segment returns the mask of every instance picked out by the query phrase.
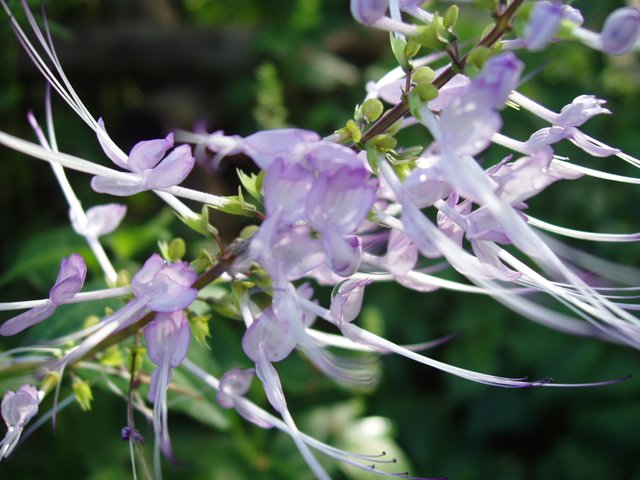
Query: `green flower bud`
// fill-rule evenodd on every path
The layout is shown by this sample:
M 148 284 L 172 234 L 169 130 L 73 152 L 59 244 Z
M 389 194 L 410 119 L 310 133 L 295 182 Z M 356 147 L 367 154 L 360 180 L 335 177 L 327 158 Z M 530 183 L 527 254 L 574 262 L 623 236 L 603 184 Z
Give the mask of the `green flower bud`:
M 91 408 L 91 402 L 93 399 L 92 391 L 90 385 L 86 382 L 75 376 L 72 383 L 72 387 L 75 397 L 75 398 L 78 403 L 83 411 L 89 411 Z
M 371 144 L 377 147 L 379 151 L 384 151 L 392 149 L 397 144 L 397 140 L 393 137 L 385 134 L 377 135 L 377 136 L 370 140 Z
M 482 69 L 488 59 L 491 57 L 492 53 L 491 49 L 483 46 L 479 46 L 472 50 L 469 54 L 467 60 L 467 64 L 475 66 L 480 69 Z
M 186 245 L 185 241 L 181 238 L 174 238 L 169 244 L 168 249 L 168 253 L 170 261 L 179 261 L 183 258 L 186 253 Z
M 420 98 L 423 102 L 429 101 L 434 99 L 438 96 L 439 92 L 438 88 L 430 83 L 424 83 L 416 86 L 413 90 Z
M 443 20 L 443 24 L 446 29 L 452 29 L 457 22 L 459 14 L 459 9 L 457 5 L 451 5 L 446 11 Z
M 101 319 L 96 315 L 90 315 L 85 318 L 85 319 L 83 323 L 83 329 L 86 329 L 91 327 L 99 323 Z
M 373 98 L 366 100 L 362 106 L 362 110 L 364 118 L 368 122 L 375 122 L 382 114 L 384 110 L 384 106 L 380 100 Z
M 119 349 L 117 345 L 113 345 L 106 349 L 102 355 L 100 362 L 103 365 L 113 367 L 119 367 L 124 365 L 124 357 L 121 350 Z
M 116 283 L 115 287 L 120 287 L 129 286 L 131 282 L 131 277 L 130 273 L 126 270 L 120 270 L 117 274 Z
M 350 119 L 351 120 L 348 120 L 345 126 L 346 129 L 349 133 L 353 141 L 353 142 L 357 143 L 361 140 L 362 136 L 362 133 L 359 127 L 354 120 Z
M 411 60 L 413 58 L 417 55 L 422 46 L 418 41 L 412 38 L 409 38 L 405 47 L 405 49 L 404 53 L 407 59 Z
M 48 372 L 44 378 L 41 389 L 45 392 L 49 392 L 55 389 L 58 384 L 60 380 L 60 374 L 56 372 Z
M 427 83 L 431 83 L 435 78 L 435 71 L 427 66 L 423 66 L 416 69 L 412 74 L 412 78 L 415 83 L 419 85 Z

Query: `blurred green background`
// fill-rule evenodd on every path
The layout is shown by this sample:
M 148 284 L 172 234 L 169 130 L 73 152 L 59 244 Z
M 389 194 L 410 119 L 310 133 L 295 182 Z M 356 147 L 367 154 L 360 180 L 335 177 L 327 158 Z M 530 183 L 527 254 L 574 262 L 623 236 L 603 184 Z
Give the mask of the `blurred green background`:
M 137 140 L 158 137 L 175 128 L 191 129 L 199 121 L 211 129 L 246 135 L 258 129 L 293 125 L 327 134 L 342 126 L 363 96 L 365 81 L 378 78 L 393 64 L 385 34 L 356 26 L 350 17 L 347 0 L 109 0 L 60 0 L 46 3 L 58 51 L 66 72 L 90 111 L 103 117 L 112 136 L 127 151 Z M 278 366 L 295 417 L 302 428 L 328 442 L 360 452 L 387 451 L 414 474 L 463 480 L 488 479 L 640 479 L 640 379 L 598 389 L 504 390 L 473 384 L 392 356 L 380 359 L 380 384 L 371 392 L 352 392 L 333 385 L 296 354 Z M 421 295 L 390 284 L 368 288 L 361 323 L 399 343 L 416 343 L 457 331 L 458 337 L 430 353 L 437 359 L 463 367 L 504 376 L 552 377 L 558 382 L 587 382 L 640 374 L 640 354 L 629 349 L 564 335 L 523 320 L 490 299 L 441 291 Z M 48 165 L 2 148 L 0 155 L 0 242 L 0 301 L 44 297 L 57 272 L 60 257 L 76 251 L 91 259 L 88 250 L 67 224 L 67 210 Z M 176 404 L 169 423 L 178 465 L 165 467 L 165 478 L 214 479 L 304 479 L 312 477 L 289 438 L 276 432 L 263 431 L 214 406 L 212 390 L 202 390 L 203 398 Z M 62 478 L 102 480 L 130 478 L 128 446 L 118 438 L 126 420 L 125 403 L 104 388 L 95 387 L 92 411 L 84 414 L 74 403 L 58 416 L 55 432 L 47 422 L 0 466 L 0 479 Z M 638 55 L 610 58 L 577 45 L 561 44 L 536 55 L 522 54 L 531 77 L 521 90 L 556 111 L 580 94 L 590 93 L 606 99 L 614 114 L 592 119 L 583 130 L 634 155 L 639 155 L 637 130 L 640 108 Z M 638 231 L 639 188 L 584 179 L 557 184 L 531 202 L 531 211 L 546 220 L 582 230 L 625 232 Z M 25 138 L 33 138 L 24 115 L 30 110 L 43 119 L 43 80 L 16 43 L 6 21 L 0 27 L 0 129 Z M 181 235 L 193 238 L 152 194 L 144 193 L 125 200 L 130 210 L 120 231 L 104 239 L 117 267 L 134 270 L 157 247 L 155 241 Z M 240 348 L 241 324 L 217 315 L 212 322 L 211 353 L 193 346 L 193 355 L 216 376 L 233 367 L 250 367 Z M 54 111 L 60 150 L 107 163 L 90 130 L 55 96 Z M 63 308 L 46 325 L 15 338 L 1 340 L 0 349 L 14 347 L 77 326 L 98 307 L 85 305 Z M 235 168 L 252 169 L 248 159 L 232 159 L 216 176 L 198 168 L 189 179 L 191 185 L 216 193 L 233 194 L 236 187 Z M 574 244 L 631 267 L 640 265 L 640 251 L 633 245 Z M 521 140 L 545 125 L 525 112 L 505 111 L 505 132 Z M 570 145 L 558 149 L 582 164 L 634 176 L 637 172 L 617 159 L 591 159 Z M 578 2 L 590 28 L 597 30 L 620 1 Z M 461 38 L 475 38 L 488 22 L 488 16 L 466 7 L 461 11 Z M 71 180 L 86 207 L 106 201 L 89 190 L 88 177 L 70 172 Z M 220 216 L 215 223 L 230 241 L 243 223 Z M 368 474 L 357 476 L 328 460 L 327 467 L 335 478 L 373 478 Z M 102 285 L 96 263 L 90 263 L 89 288 Z M 403 135 L 408 144 L 422 142 L 417 128 Z M 151 429 L 138 417 L 149 450 L 152 443 Z M 496 148 L 483 155 L 483 160 L 495 161 L 503 152 Z M 15 381 L 0 377 L 1 391 L 17 386 Z M 267 406 L 255 383 L 251 397 Z M 19 2 L 11 1 L 19 18 Z M 188 242 L 193 253 L 198 242 Z

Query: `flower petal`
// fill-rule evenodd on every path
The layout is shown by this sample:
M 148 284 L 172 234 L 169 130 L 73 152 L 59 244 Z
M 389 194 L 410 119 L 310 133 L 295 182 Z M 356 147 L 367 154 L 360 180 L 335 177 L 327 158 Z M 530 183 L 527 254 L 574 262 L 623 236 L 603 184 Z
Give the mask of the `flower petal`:
M 91 186 L 93 190 L 99 193 L 103 193 L 118 196 L 128 196 L 147 190 L 141 178 L 133 176 L 126 179 L 108 177 L 104 176 L 94 176 L 91 180 Z
M 133 172 L 140 173 L 145 170 L 154 168 L 162 159 L 168 150 L 172 147 L 174 142 L 173 137 L 173 133 L 169 133 L 165 139 L 157 139 L 138 142 L 130 151 L 127 164 L 127 168 Z
M 166 188 L 180 184 L 189 174 L 195 164 L 195 159 L 191 154 L 191 148 L 187 145 L 181 145 L 164 158 L 161 163 L 154 168 L 143 171 L 142 175 L 145 185 L 150 189 L 159 189 Z

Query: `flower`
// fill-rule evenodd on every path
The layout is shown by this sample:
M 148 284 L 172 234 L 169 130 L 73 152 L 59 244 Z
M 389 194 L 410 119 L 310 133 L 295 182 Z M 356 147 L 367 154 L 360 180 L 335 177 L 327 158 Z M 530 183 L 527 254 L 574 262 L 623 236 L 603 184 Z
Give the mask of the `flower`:
M 575 38 L 592 48 L 602 51 L 611 55 L 622 55 L 629 52 L 635 48 L 640 38 L 640 10 L 632 7 L 624 7 L 613 11 L 607 18 L 600 33 L 593 32 L 579 27 L 574 29 L 572 33 Z
M 549 1 L 540 1 L 535 4 L 528 24 L 526 25 L 523 39 L 527 47 L 531 51 L 541 51 L 552 41 L 556 33 L 559 29 L 564 16 L 563 7 Z
M 173 147 L 174 142 L 172 132 L 165 138 L 138 142 L 131 150 L 126 161 L 105 142 L 102 135 L 98 134 L 98 139 L 106 155 L 117 165 L 135 174 L 139 178 L 126 181 L 106 176 L 96 176 L 92 178 L 91 185 L 94 190 L 100 193 L 106 193 L 118 196 L 128 196 L 149 189 L 163 189 L 180 184 L 188 175 L 195 164 L 195 160 L 188 145 L 180 145 L 167 155 L 168 151 Z M 104 122 L 99 118 L 98 124 L 104 132 Z
M 86 212 L 86 218 L 80 219 L 75 214 L 75 210 L 70 210 L 70 217 L 72 226 L 77 233 L 84 236 L 95 238 L 112 232 L 117 228 L 126 213 L 127 208 L 125 205 L 112 203 L 89 208 Z
M 172 369 L 178 367 L 187 355 L 191 339 L 191 333 L 189 324 L 182 309 L 177 311 L 160 313 L 143 329 L 149 357 L 157 367 L 152 374 L 149 387 L 148 398 L 154 405 L 153 423 L 156 440 L 156 448 L 162 451 L 170 459 L 172 455 L 167 420 L 167 398 L 166 393 L 172 377 Z
M 90 335 L 76 348 L 70 352 L 58 362 L 57 367 L 63 366 L 78 360 L 88 353 L 94 347 L 113 333 L 134 323 L 144 315 L 147 309 L 160 313 L 168 313 L 187 308 L 195 299 L 198 293 L 197 289 L 191 287 L 197 277 L 196 273 L 190 270 L 186 262 L 166 262 L 157 254 L 153 254 L 145 263 L 132 280 L 132 288 L 136 298 L 125 306 L 108 316 L 92 330 Z
M 61 305 L 66 303 L 82 289 L 85 280 L 87 269 L 84 260 L 80 255 L 74 253 L 67 257 L 62 259 L 58 275 L 56 280 L 49 294 L 49 302 L 44 305 L 34 308 L 8 320 L 0 328 L 0 335 L 7 336 L 14 335 L 28 328 L 49 318 L 56 310 Z
M 20 387 L 16 392 L 8 391 L 4 394 L 1 406 L 1 414 L 7 426 L 7 432 L 4 438 L 0 443 L 0 459 L 6 458 L 16 446 L 24 427 L 37 413 L 40 400 L 39 392 L 35 387 L 25 384 Z
M 636 46 L 640 37 L 640 11 L 636 8 L 628 7 L 618 9 L 611 13 L 607 18 L 603 26 L 600 37 L 602 50 L 612 55 L 621 55 L 630 51 Z

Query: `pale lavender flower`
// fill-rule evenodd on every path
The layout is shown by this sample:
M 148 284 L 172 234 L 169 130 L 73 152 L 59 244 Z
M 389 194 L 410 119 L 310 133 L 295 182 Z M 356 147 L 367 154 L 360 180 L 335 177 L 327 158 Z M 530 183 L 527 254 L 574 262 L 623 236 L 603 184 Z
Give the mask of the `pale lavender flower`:
M 469 84 L 462 93 L 443 109 L 440 116 L 440 124 L 437 128 L 440 132 L 438 142 L 439 147 L 460 155 L 474 155 L 482 151 L 490 144 L 492 135 L 498 132 L 502 126 L 502 121 L 496 110 L 503 107 L 511 91 L 516 88 L 519 77 L 524 65 L 510 52 L 493 57 L 489 60 L 480 75 Z
M 86 221 L 77 217 L 73 208 L 70 212 L 71 223 L 75 231 L 81 235 L 94 238 L 110 233 L 116 229 L 126 214 L 127 207 L 123 204 L 112 204 L 102 205 L 89 208 L 86 212 Z
M 575 28 L 572 32 L 575 38 L 592 48 L 602 51 L 611 55 L 621 55 L 629 52 L 636 47 L 640 38 L 640 10 L 632 7 L 625 7 L 613 11 L 607 18 L 600 33 L 593 32 L 582 28 Z
M 18 388 L 16 392 L 8 391 L 4 394 L 1 405 L 1 413 L 7 427 L 7 431 L 4 438 L 0 443 L 0 460 L 7 457 L 14 449 L 26 424 L 37 414 L 40 401 L 39 391 L 34 387 L 26 384 Z
M 629 7 L 617 9 L 607 17 L 600 35 L 602 50 L 612 55 L 621 55 L 630 51 L 636 46 L 640 37 L 640 11 L 636 8 Z
M 180 184 L 188 175 L 195 164 L 195 160 L 191 154 L 191 148 L 187 145 L 182 145 L 167 153 L 174 145 L 173 134 L 171 133 L 165 138 L 138 142 L 131 150 L 125 163 L 118 153 L 113 150 L 109 144 L 105 142 L 102 135 L 98 135 L 98 139 L 106 155 L 117 165 L 135 174 L 137 178 L 126 182 L 112 177 L 104 176 L 95 176 L 90 183 L 94 191 L 120 196 L 126 196 L 150 189 L 163 189 Z M 97 122 L 103 131 L 104 124 L 101 119 Z
M 85 279 L 87 270 L 86 265 L 83 259 L 80 255 L 73 253 L 68 257 L 62 259 L 59 272 L 56 280 L 49 294 L 49 302 L 39 307 L 34 308 L 8 320 L 0 328 L 0 335 L 7 336 L 15 335 L 23 330 L 43 321 L 50 317 L 56 310 L 61 305 L 66 303 L 82 289 Z
M 220 386 L 215 400 L 224 408 L 234 408 L 234 396 L 244 396 L 249 390 L 255 371 L 254 369 L 243 370 L 238 368 L 236 368 L 226 372 L 220 379 Z
M 78 360 L 88 353 L 95 346 L 115 332 L 134 323 L 144 315 L 147 309 L 161 313 L 173 312 L 187 308 L 195 299 L 198 293 L 197 289 L 191 287 L 197 277 L 196 273 L 190 270 L 187 262 L 177 262 L 171 263 L 164 260 L 157 254 L 153 254 L 145 263 L 132 280 L 132 288 L 136 298 L 121 309 L 106 317 L 78 347 L 71 351 L 62 359 L 58 362 L 58 366 L 63 366 Z
M 164 260 L 155 252 L 145 263 L 141 269 L 134 277 L 132 281 L 132 287 L 137 299 L 144 299 L 147 307 L 151 310 L 158 312 L 171 312 L 187 308 L 196 298 L 198 290 L 191 287 L 198 275 L 190 269 L 186 262 L 177 262 L 171 263 Z
M 433 15 L 420 8 L 422 4 L 422 0 L 350 0 L 350 10 L 355 20 L 362 24 L 409 35 L 415 34 L 416 30 L 412 25 L 403 23 L 400 17 L 400 11 L 404 11 L 424 21 L 429 22 L 433 19 Z M 390 9 L 391 17 L 387 16 L 386 11 Z
M 167 390 L 172 378 L 172 369 L 178 367 L 187 355 L 191 339 L 191 332 L 189 324 L 183 311 L 178 309 L 177 311 L 160 313 L 143 329 L 149 357 L 157 367 L 152 374 L 147 398 L 154 404 L 154 415 L 153 420 L 157 451 L 161 450 L 166 457 L 171 458 L 172 454 L 168 426 L 167 401 Z
M 535 4 L 528 23 L 525 28 L 523 40 L 528 49 L 532 51 L 542 51 L 554 38 L 561 25 L 564 15 L 563 7 L 549 1 L 540 1 Z
M 307 198 L 305 216 L 311 227 L 324 234 L 323 241 L 327 255 L 327 263 L 336 274 L 343 276 L 351 276 L 357 269 L 360 262 L 361 242 L 358 237 L 348 235 L 354 232 L 365 218 L 374 201 L 378 183 L 377 179 L 371 178 L 369 172 L 363 168 L 355 169 L 348 167 L 341 167 L 334 174 L 322 175 L 315 182 Z
M 352 278 L 342 283 L 336 287 L 332 296 L 330 310 L 331 314 L 336 321 L 340 324 L 352 322 L 359 314 L 361 309 L 364 297 L 365 286 L 373 281 L 369 278 L 358 279 Z
M 350 5 L 352 16 L 359 22 L 364 24 L 371 25 L 383 17 L 384 17 L 389 6 L 389 0 L 351 0 Z
M 247 420 L 262 428 L 268 429 L 273 428 L 273 424 L 266 421 L 261 417 L 257 415 L 248 402 L 239 401 L 249 390 L 255 371 L 254 369 L 243 370 L 236 368 L 228 371 L 221 377 L 216 400 L 223 408 L 233 408 Z

